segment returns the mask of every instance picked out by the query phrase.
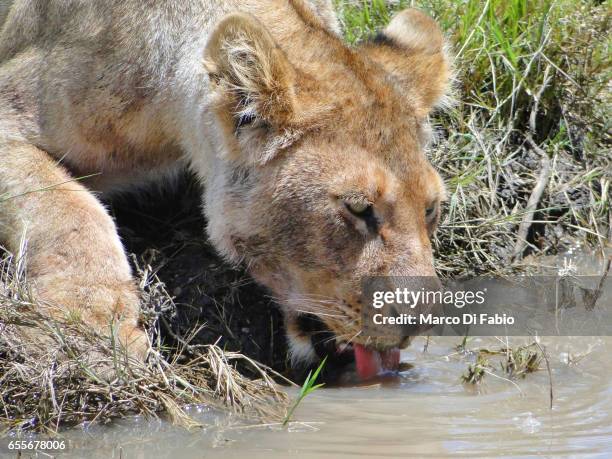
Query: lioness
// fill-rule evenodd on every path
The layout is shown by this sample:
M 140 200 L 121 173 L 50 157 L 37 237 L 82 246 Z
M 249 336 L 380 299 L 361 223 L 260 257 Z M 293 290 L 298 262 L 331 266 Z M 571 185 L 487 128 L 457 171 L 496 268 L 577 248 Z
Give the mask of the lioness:
M 193 169 L 205 187 L 203 199 L 208 236 L 218 251 L 230 262 L 244 264 L 255 279 L 270 289 L 283 308 L 291 352 L 296 361 L 317 361 L 317 334 L 323 333 L 339 354 L 352 352 L 367 374 L 375 361 L 397 363 L 399 348 L 409 343 L 405 331 L 383 339 L 364 336 L 360 329 L 361 283 L 363 276 L 435 276 L 429 239 L 437 224 L 443 183 L 423 154 L 428 139 L 427 114 L 445 98 L 450 72 L 441 31 L 431 19 L 412 8 L 399 13 L 377 37 L 354 48 L 343 43 L 331 0 L 16 0 L 9 6 L 0 34 L 0 241 L 15 253 L 26 240 L 28 257 L 27 271 L 36 296 L 57 313 L 76 312 L 90 325 L 106 331 L 110 319 L 120 320 L 120 338 L 136 353 L 146 348 L 144 333 L 138 325 L 139 296 L 115 225 L 96 195 L 132 189 L 145 182 L 163 179 L 186 167 Z

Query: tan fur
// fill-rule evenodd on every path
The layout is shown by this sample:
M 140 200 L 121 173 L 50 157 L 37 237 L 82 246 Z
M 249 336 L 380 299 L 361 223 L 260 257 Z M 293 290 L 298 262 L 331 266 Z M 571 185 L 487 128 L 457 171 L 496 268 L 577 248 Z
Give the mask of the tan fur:
M 403 337 L 375 340 L 359 335 L 360 280 L 367 275 L 434 275 L 429 237 L 436 224 L 437 212 L 426 219 L 425 210 L 443 199 L 442 182 L 425 158 L 427 115 L 444 97 L 450 73 L 442 36 L 432 20 L 411 9 L 398 15 L 378 39 L 353 49 L 340 40 L 338 22 L 329 0 L 251 0 L 142 2 L 138 0 L 106 0 L 95 2 L 47 0 L 16 0 L 0 32 L 0 240 L 14 251 L 24 233 L 29 243 L 29 275 L 40 298 L 62 310 L 78 310 L 93 326 L 102 327 L 113 316 L 122 317 L 124 340 L 144 340 L 136 324 L 138 302 L 127 261 L 112 221 L 91 191 L 111 192 L 164 176 L 186 165 L 196 172 L 205 186 L 204 202 L 209 236 L 219 252 L 232 262 L 245 263 L 254 277 L 273 291 L 283 307 L 292 346 L 303 356 L 311 356 L 293 320 L 306 309 L 320 314 L 339 341 L 355 341 L 382 347 L 401 344 Z M 379 224 L 374 230 L 346 207 L 360 202 L 372 204 Z M 71 179 L 92 176 L 77 183 Z

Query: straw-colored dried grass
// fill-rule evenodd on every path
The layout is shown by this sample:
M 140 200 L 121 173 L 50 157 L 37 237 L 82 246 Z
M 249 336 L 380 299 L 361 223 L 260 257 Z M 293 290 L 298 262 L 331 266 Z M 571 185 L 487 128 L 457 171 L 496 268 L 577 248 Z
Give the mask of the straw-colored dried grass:
M 22 259 L 5 254 L 0 263 L 0 430 L 19 430 L 56 431 L 63 426 L 89 422 L 103 422 L 134 414 L 169 417 L 174 423 L 192 428 L 199 424 L 184 411 L 185 405 L 200 404 L 230 410 L 248 417 L 263 419 L 282 419 L 286 408 L 286 394 L 277 388 L 270 371 L 237 352 L 226 352 L 215 345 L 189 345 L 189 337 L 181 338 L 181 347 L 170 352 L 162 347 L 154 332 L 162 309 L 170 307 L 172 302 L 165 292 L 162 284 L 150 275 L 149 268 L 140 272 L 144 311 L 148 319 L 152 340 L 149 358 L 146 363 L 129 357 L 113 338 L 112 325 L 108 325 L 110 337 L 100 335 L 76 318 L 56 319 L 46 315 L 30 294 L 25 278 Z M 238 361 L 249 364 L 260 377 L 254 381 L 240 374 L 235 367 Z

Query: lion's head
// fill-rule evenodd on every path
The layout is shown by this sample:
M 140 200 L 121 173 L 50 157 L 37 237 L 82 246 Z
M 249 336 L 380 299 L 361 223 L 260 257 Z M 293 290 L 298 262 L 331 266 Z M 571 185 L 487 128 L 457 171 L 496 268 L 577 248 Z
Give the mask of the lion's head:
M 267 27 L 248 14 L 233 14 L 223 19 L 210 39 L 205 58 L 214 97 L 214 130 L 218 157 L 209 176 L 205 198 L 209 235 L 218 249 L 232 261 L 244 263 L 255 278 L 270 289 L 284 310 L 288 336 L 294 359 L 311 361 L 330 353 L 345 357 L 355 343 L 361 356 L 370 352 L 389 358 L 389 350 L 405 346 L 410 339 L 404 330 L 385 338 L 366 337 L 360 328 L 362 302 L 361 281 L 366 276 L 430 276 L 426 287 L 437 287 L 430 238 L 436 227 L 444 192 L 443 182 L 424 155 L 429 133 L 427 118 L 431 110 L 443 100 L 451 77 L 442 34 L 433 20 L 416 10 L 404 10 L 375 39 L 354 48 L 347 45 L 298 2 L 292 2 L 292 13 L 282 20 L 294 22 Z

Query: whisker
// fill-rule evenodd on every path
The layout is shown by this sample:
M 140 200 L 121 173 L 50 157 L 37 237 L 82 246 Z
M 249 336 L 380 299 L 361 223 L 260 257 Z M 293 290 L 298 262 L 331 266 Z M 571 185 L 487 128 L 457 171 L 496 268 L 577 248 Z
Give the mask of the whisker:
M 314 312 L 311 310 L 302 309 L 298 309 L 297 312 L 311 314 L 322 317 L 341 318 L 345 317 L 344 316 L 340 314 L 333 314 L 322 312 Z

